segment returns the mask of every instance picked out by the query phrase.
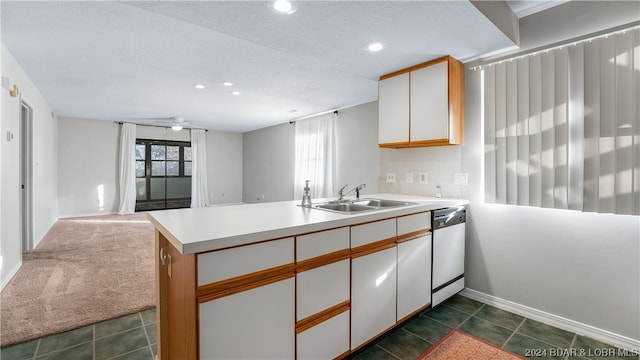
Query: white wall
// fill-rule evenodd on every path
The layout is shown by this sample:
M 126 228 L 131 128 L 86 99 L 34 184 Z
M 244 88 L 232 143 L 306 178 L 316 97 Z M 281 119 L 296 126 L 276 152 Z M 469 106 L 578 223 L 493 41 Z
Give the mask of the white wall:
M 59 140 L 59 217 L 86 216 L 117 213 L 119 200 L 118 161 L 120 126 L 114 122 L 86 119 L 60 118 L 58 128 Z M 208 178 L 210 203 L 223 203 L 242 202 L 242 134 L 208 131 L 206 135 L 207 143 Z M 178 132 L 162 127 L 136 126 L 136 138 L 190 141 L 190 132 L 183 130 Z M 103 191 L 100 196 L 99 189 Z
M 118 159 L 119 125 L 110 121 L 102 121 L 60 117 L 58 129 L 59 145 L 59 176 L 58 185 L 59 217 L 65 217 L 110 214 L 117 212 L 119 200 L 118 186 Z
M 45 100 L 6 48 L 2 44 L 2 75 L 11 78 L 19 87 L 23 101 L 33 108 L 33 231 L 34 247 L 40 242 L 57 218 L 57 167 L 58 163 L 57 150 L 57 118 Z M 2 122 L 1 126 L 2 166 L 2 208 L 0 249 L 2 286 L 4 287 L 20 266 L 21 260 L 19 175 L 19 142 L 20 136 L 19 109 L 20 103 L 18 98 L 11 98 L 6 91 L 2 89 Z M 14 133 L 13 140 L 7 141 L 6 132 Z
M 283 124 L 249 132 L 243 134 L 243 202 L 250 203 L 265 201 L 280 201 L 293 199 L 294 168 L 295 159 L 294 152 L 295 145 L 294 138 L 295 132 L 294 125 L 286 123 Z
M 207 147 L 208 181 L 209 199 L 211 204 L 238 203 L 242 202 L 243 192 L 243 135 L 240 133 L 231 133 L 212 131 L 207 131 L 206 136 Z
M 249 203 L 263 201 L 277 201 L 292 200 L 294 191 L 295 155 L 295 126 L 287 123 L 245 133 L 243 139 L 243 180 L 243 201 Z M 377 101 L 340 110 L 336 126 L 337 166 L 336 189 L 348 183 L 350 188 L 362 183 L 367 185 L 361 194 L 378 193 L 378 127 L 377 122 L 378 116 Z

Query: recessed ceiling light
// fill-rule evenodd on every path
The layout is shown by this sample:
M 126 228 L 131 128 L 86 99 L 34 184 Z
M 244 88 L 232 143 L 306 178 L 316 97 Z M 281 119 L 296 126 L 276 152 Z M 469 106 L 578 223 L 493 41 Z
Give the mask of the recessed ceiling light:
M 227 81 L 223 83 L 223 85 L 229 87 L 233 85 L 231 82 Z
M 202 84 L 195 84 L 194 87 L 198 89 L 202 89 L 206 88 L 206 86 Z
M 370 52 L 376 52 L 381 51 L 384 47 L 384 45 L 382 43 L 378 42 L 373 42 L 369 44 L 367 48 Z
M 296 1 L 292 0 L 277 0 L 273 2 L 272 6 L 275 11 L 282 14 L 290 14 L 294 13 L 297 9 L 298 5 Z
M 240 95 L 240 92 L 239 91 L 235 91 L 231 93 L 236 96 Z

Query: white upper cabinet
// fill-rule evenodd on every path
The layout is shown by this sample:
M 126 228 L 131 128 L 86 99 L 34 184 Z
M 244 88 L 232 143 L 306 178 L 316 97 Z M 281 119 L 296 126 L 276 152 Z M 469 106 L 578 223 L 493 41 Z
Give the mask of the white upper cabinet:
M 407 137 L 409 132 L 409 109 L 407 102 L 409 98 L 409 73 L 405 73 L 379 82 L 379 99 L 384 99 L 384 101 L 379 101 L 379 143 L 395 143 L 407 141 Z
M 452 145 L 458 145 L 463 143 L 464 112 L 464 72 L 463 65 L 453 58 L 447 56 L 382 76 L 379 83 L 379 146 L 384 147 L 396 148 Z

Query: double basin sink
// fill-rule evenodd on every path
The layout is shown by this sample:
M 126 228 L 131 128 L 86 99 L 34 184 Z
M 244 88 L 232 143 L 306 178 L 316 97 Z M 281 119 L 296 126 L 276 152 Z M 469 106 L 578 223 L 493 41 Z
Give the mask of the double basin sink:
M 312 208 L 346 214 L 351 214 L 369 211 L 372 211 L 391 208 L 407 206 L 417 204 L 412 202 L 394 200 L 367 198 L 356 200 L 349 200 L 333 201 L 312 205 Z

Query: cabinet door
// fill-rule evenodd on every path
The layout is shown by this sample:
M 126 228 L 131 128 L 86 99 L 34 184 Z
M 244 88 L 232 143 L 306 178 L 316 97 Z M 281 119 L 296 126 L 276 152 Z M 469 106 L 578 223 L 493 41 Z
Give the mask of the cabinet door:
M 410 131 L 411 137 L 410 141 L 416 141 L 440 139 L 449 139 L 449 122 L 448 61 L 444 61 L 415 71 L 410 72 L 410 97 L 411 101 L 410 120 Z
M 427 235 L 398 244 L 398 266 L 397 307 L 397 321 L 399 321 L 423 307 L 429 304 L 431 300 L 431 245 L 432 235 Z
M 409 73 L 400 75 L 379 81 L 379 144 L 389 143 L 409 142 Z
M 297 297 L 297 320 L 299 321 L 322 311 L 349 300 L 350 268 L 349 258 L 341 261 L 326 265 L 310 270 L 298 273 L 296 277 L 297 285 L 296 289 Z
M 396 273 L 397 249 L 394 247 L 352 259 L 351 332 L 351 348 L 354 349 L 396 324 Z
M 326 359 L 333 359 L 348 352 L 349 350 L 349 311 L 346 311 L 298 334 L 297 337 L 297 359 L 307 359 L 311 360 Z
M 295 354 L 295 318 L 294 279 L 291 278 L 210 301 L 201 303 L 199 309 L 200 319 L 199 323 L 200 331 L 200 359 L 293 359 Z

